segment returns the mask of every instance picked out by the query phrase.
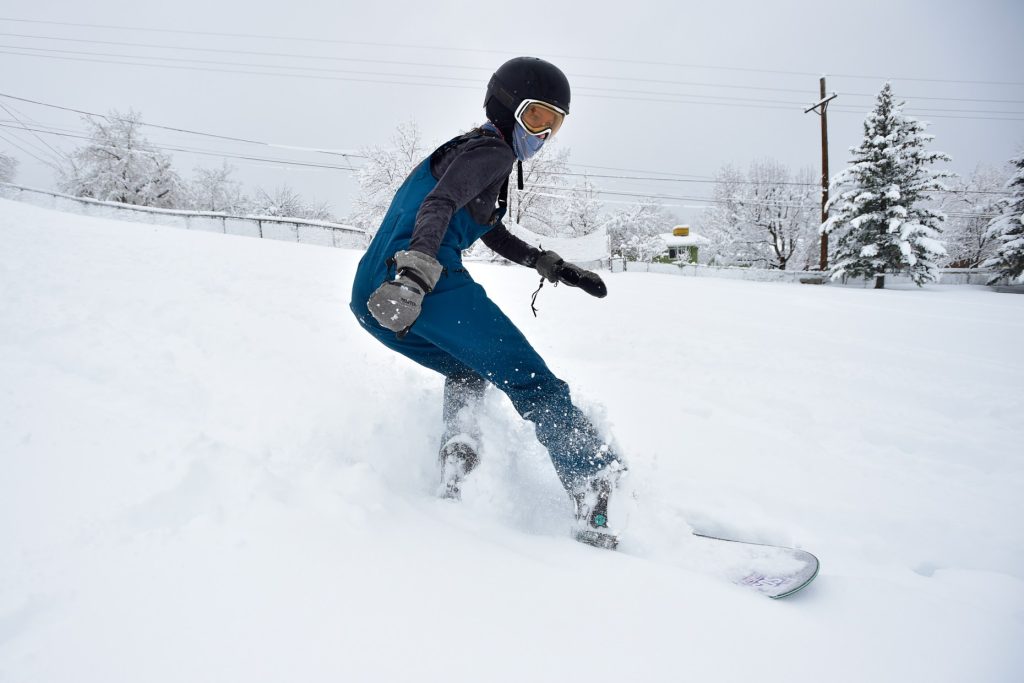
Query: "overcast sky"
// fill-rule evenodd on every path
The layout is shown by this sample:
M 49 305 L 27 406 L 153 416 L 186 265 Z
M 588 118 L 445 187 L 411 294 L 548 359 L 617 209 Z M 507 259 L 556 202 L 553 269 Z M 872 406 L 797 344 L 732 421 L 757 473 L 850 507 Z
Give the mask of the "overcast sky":
M 91 112 L 135 109 L 150 123 L 301 148 L 356 150 L 367 145 L 387 145 L 398 123 L 416 121 L 427 144 L 437 144 L 483 120 L 482 98 L 490 73 L 507 58 L 523 54 L 544 57 L 566 70 L 574 89 L 571 116 L 558 137 L 571 151 L 574 170 L 600 175 L 661 176 L 669 181 L 592 178 L 608 200 L 631 201 L 630 193 L 666 195 L 678 216 L 687 220 L 712 190 L 709 180 L 724 163 L 741 166 L 765 157 L 820 172 L 820 119 L 802 110 L 818 99 L 818 77 L 827 75 L 829 90 L 840 94 L 828 110 L 832 174 L 841 169 L 861 135 L 863 118 L 887 77 L 911 114 L 932 123 L 933 147 L 953 156 L 952 169 L 967 174 L 978 164 L 1002 165 L 1024 142 L 1024 1 L 1008 1 L 714 2 L 651 1 L 554 3 L 381 1 L 368 3 L 291 0 L 272 4 L 223 0 L 147 3 L 142 0 L 5 0 L 0 11 L 0 93 Z M 75 133 L 85 130 L 79 115 L 0 97 L 0 149 L 20 160 L 19 183 L 52 188 L 55 174 L 42 162 L 82 141 L 16 130 L 17 122 Z M 269 188 L 286 182 L 309 199 L 328 200 L 338 216 L 347 214 L 356 185 L 350 171 L 299 167 L 234 158 L 240 181 Z M 219 166 L 217 152 L 335 166 L 350 163 L 338 156 L 244 144 L 152 129 L 146 135 L 157 145 L 203 150 L 214 155 L 172 152 L 179 171 L 188 178 L 196 165 Z

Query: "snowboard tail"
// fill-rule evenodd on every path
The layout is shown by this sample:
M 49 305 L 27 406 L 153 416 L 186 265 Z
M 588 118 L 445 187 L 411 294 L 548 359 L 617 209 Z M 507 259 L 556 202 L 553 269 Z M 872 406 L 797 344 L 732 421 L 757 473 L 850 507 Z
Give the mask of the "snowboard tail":
M 581 528 L 575 530 L 575 539 L 580 542 L 599 548 L 612 550 L 616 550 L 618 546 L 618 537 L 613 534 L 593 529 Z

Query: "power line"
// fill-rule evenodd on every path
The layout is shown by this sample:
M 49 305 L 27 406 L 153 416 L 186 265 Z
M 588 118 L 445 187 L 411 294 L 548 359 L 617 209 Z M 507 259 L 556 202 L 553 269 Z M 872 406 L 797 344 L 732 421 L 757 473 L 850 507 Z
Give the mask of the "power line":
M 43 147 L 33 140 L 20 135 L 27 132 L 31 135 L 33 134 L 20 126 L 9 126 L 3 126 L 7 128 L 10 136 L 36 151 L 39 155 L 32 155 L 36 160 L 41 162 L 55 170 L 59 170 L 59 165 L 62 161 L 59 157 L 54 158 L 52 154 Z M 28 153 L 24 148 L 19 148 Z M 8 138 L 9 141 L 13 142 Z
M 565 172 L 538 171 L 538 175 L 545 175 L 622 180 L 636 180 L 662 182 L 674 182 L 708 184 L 717 184 L 725 182 L 714 178 L 689 179 L 681 178 L 661 178 L 649 176 L 628 176 Z M 953 190 L 943 191 L 933 191 L 942 194 L 985 194 L 1002 196 L 1004 192 L 976 190 Z M 772 181 L 771 186 L 787 186 L 816 188 L 820 187 L 818 183 L 789 181 Z M 738 185 L 761 185 L 757 181 L 753 181 L 737 179 L 729 179 L 728 183 Z
M 719 179 L 711 177 L 614 167 L 579 165 L 579 167 L 649 174 L 654 173 L 669 177 L 659 177 L 652 175 L 622 175 L 540 171 L 539 176 L 598 178 L 609 180 L 710 184 L 719 184 Z M 175 151 L 263 162 L 337 170 L 357 171 L 355 168 L 303 162 L 292 162 L 288 160 L 240 155 L 228 152 L 190 147 L 173 147 L 165 145 L 161 148 Z M 279 148 L 298 149 L 258 141 L 234 138 L 176 127 L 136 122 L 140 125 L 193 135 Z M 110 117 L 75 108 L 62 106 L 0 93 L 0 97 L 12 99 L 55 109 L 116 120 L 128 120 L 121 117 Z M 68 133 L 68 129 L 60 129 L 50 126 L 47 130 L 29 129 L 22 124 L 26 130 L 55 134 L 54 130 L 65 130 L 64 136 L 87 140 L 92 139 L 80 131 Z M 953 190 L 938 192 L 952 194 L 986 194 L 998 195 L 1002 193 L 977 190 Z M 817 187 L 816 183 L 804 183 L 792 181 L 781 181 L 773 184 L 802 187 Z M 737 185 L 758 185 L 756 181 L 729 179 L 730 183 Z M 351 154 L 346 156 L 367 158 L 363 155 Z M 643 196 L 644 193 L 629 193 L 636 196 Z
M 479 71 L 491 71 L 486 67 L 441 63 L 432 63 L 359 57 L 341 57 L 337 56 L 218 48 L 89 39 L 15 33 L 0 33 L 1 36 L 33 40 L 40 40 L 167 50 L 281 58 L 394 65 Z M 806 94 L 806 89 L 733 84 L 619 76 L 570 73 L 570 77 L 600 80 L 625 81 L 636 83 L 656 83 L 694 87 L 782 92 Z M 919 100 L 982 102 L 1012 104 L 1024 104 L 1024 100 L 1018 100 L 907 95 L 904 99 Z M 843 96 L 873 98 L 877 94 L 867 93 L 844 92 Z M 43 49 L 24 46 L 9 46 L 16 49 Z M 142 57 L 148 59 L 164 59 L 160 57 Z M 282 66 L 273 68 L 299 68 Z M 110 55 L 121 57 L 127 55 Z
M 407 85 L 436 88 L 440 87 L 478 90 L 477 85 L 468 85 L 474 79 L 466 79 L 432 76 L 421 76 L 406 74 L 382 74 L 375 72 L 348 72 L 341 70 L 317 69 L 317 71 L 335 73 L 361 73 L 399 78 L 460 80 L 466 81 L 467 85 L 418 81 L 385 80 L 305 73 L 283 73 L 251 70 L 247 67 L 300 70 L 305 67 L 253 65 L 162 57 L 127 57 L 111 59 L 95 59 L 106 54 L 36 48 L 17 48 L 79 56 L 74 57 L 57 54 L 39 54 L 0 49 L 0 54 L 78 62 L 87 62 L 153 68 L 208 72 L 369 83 L 389 85 Z M 794 102 L 733 98 L 722 96 L 694 95 L 645 91 L 619 90 L 581 87 L 586 96 L 594 98 L 678 104 L 690 104 L 761 109 L 788 110 L 804 104 Z M 994 121 L 1024 121 L 1024 118 L 945 115 L 923 111 L 920 115 L 938 118 L 952 118 Z M 227 69 L 205 66 L 181 65 L 181 63 L 192 64 L 215 64 L 244 67 L 239 69 Z M 142 63 L 123 60 L 135 58 L 176 63 Z M 692 100 L 686 97 L 705 97 L 716 100 L 729 99 L 734 101 L 725 102 Z M 587 91 L 606 90 L 620 94 L 604 95 Z M 836 109 L 844 113 L 864 113 L 858 110 Z M 771 104 L 756 104 L 756 102 L 779 102 L 778 106 Z M 662 97 L 641 97 L 649 94 L 662 95 Z
M 25 19 L 9 17 L 0 17 L 0 21 L 27 24 L 37 24 L 69 27 L 198 36 L 287 41 L 310 43 L 392 48 L 403 48 L 438 51 L 510 55 L 510 50 L 472 48 L 465 48 L 450 46 L 328 39 L 305 36 L 286 36 L 267 34 L 254 34 L 158 28 L 121 25 L 83 23 Z M 661 61 L 611 58 L 593 56 L 563 55 L 549 57 L 599 62 L 652 65 L 679 68 L 693 68 L 754 73 L 767 73 L 791 76 L 818 77 L 820 73 L 814 72 L 705 64 L 666 62 Z M 857 74 L 831 74 L 836 77 L 858 79 L 914 81 L 933 83 L 940 83 L 1015 86 L 1023 86 L 1024 82 L 884 76 Z
M 187 66 L 172 64 L 153 64 L 82 57 L 75 57 L 17 52 L 8 50 L 0 50 L 0 54 L 7 54 L 37 58 L 68 61 L 79 63 L 85 62 L 180 70 L 293 78 L 370 83 L 388 85 L 406 85 L 435 88 L 439 87 L 478 90 L 477 86 L 442 83 L 420 82 L 318 75 L 302 73 L 288 74 L 284 73 L 255 71 L 243 69 L 226 69 L 209 67 Z M 673 104 L 700 104 L 712 106 L 723 106 L 762 109 L 775 109 L 792 110 L 791 106 L 777 106 L 735 103 L 694 101 L 676 98 L 672 99 L 614 95 L 602 95 L 589 93 L 585 96 L 601 99 L 608 99 L 651 102 L 659 102 Z M 395 76 L 409 78 L 408 74 Z
M 433 87 L 456 87 L 477 90 L 477 79 L 431 75 L 402 74 L 386 72 L 361 71 L 282 65 L 241 63 L 154 56 L 131 55 L 0 45 L 0 54 L 13 54 L 22 56 L 147 67 L 165 68 L 284 77 L 321 78 L 387 84 L 413 85 Z M 771 109 L 788 109 L 802 105 L 801 102 L 736 98 L 728 96 L 617 89 L 580 86 L 575 90 L 596 98 L 654 101 L 682 104 L 703 104 Z M 314 72 L 318 74 L 349 74 L 395 78 L 406 78 L 465 82 L 464 86 L 430 82 L 403 82 L 399 81 L 323 76 L 302 72 Z M 272 69 L 292 71 L 297 73 L 283 73 L 254 71 L 250 69 Z M 717 100 L 728 100 L 728 102 L 707 102 L 684 99 L 690 97 Z M 635 97 L 637 95 L 653 95 L 673 98 L 668 100 Z M 593 94 L 594 90 L 617 93 L 613 95 Z M 130 61 L 136 59 L 167 63 L 142 63 Z M 9 50 L 31 50 L 29 54 Z M 228 70 L 212 67 L 240 67 Z M 101 57 L 111 59 L 79 59 Z M 74 58 L 59 55 L 74 55 Z
M 9 108 L 0 101 L 0 107 L 5 111 L 26 130 L 29 131 L 28 126 Z M 35 138 L 53 152 L 58 160 L 59 160 L 63 154 L 51 146 L 37 134 L 32 131 L 30 131 Z
M 711 197 L 670 195 L 651 193 L 615 191 L 593 188 L 593 194 L 663 201 L 694 201 L 715 204 L 732 203 L 745 206 L 771 206 L 781 208 L 806 208 L 807 205 L 745 199 L 718 199 Z M 311 163 L 235 154 L 165 145 L 153 145 L 161 150 L 252 161 L 279 165 L 354 172 L 358 169 L 332 165 Z M 991 218 L 996 214 L 946 212 L 948 216 L 964 217 Z M 37 132 L 71 138 L 90 140 L 89 136 L 43 130 Z M 563 186 L 540 185 L 531 185 L 532 190 L 545 190 L 563 192 L 569 189 Z M 569 199 L 572 195 L 564 194 L 545 194 L 555 198 Z M 16 128 L 8 124 L 0 123 L 0 128 Z M 685 206 L 685 208 L 709 208 L 704 206 Z M 550 175 L 575 175 L 565 173 Z M 42 160 L 26 151 L 30 156 Z
M 425 63 L 421 61 L 410 61 L 375 59 L 360 57 L 342 57 L 330 55 L 318 55 L 218 48 L 213 48 L 116 41 L 105 41 L 53 36 L 45 36 L 11 33 L 0 33 L 0 36 L 9 37 L 115 46 L 173 50 L 188 52 L 204 52 L 222 54 L 234 54 L 248 56 L 271 57 L 379 64 L 387 64 L 391 65 L 457 69 L 477 71 L 491 71 L 484 67 L 449 64 Z
M 248 139 L 203 132 L 188 129 L 157 124 L 138 122 L 143 126 L 176 132 L 240 143 L 251 144 L 275 148 L 284 148 L 352 158 L 366 158 L 365 155 L 352 152 L 345 152 L 314 148 L 302 148 Z M 79 109 L 47 103 L 0 92 L 0 97 L 88 116 L 92 116 L 110 120 L 126 121 L 123 117 L 100 114 Z
M 122 65 L 191 71 L 199 71 L 219 73 L 285 77 L 290 78 L 301 78 L 319 80 L 358 82 L 391 85 L 404 85 L 453 88 L 478 90 L 477 87 L 467 85 L 463 86 L 450 84 L 398 81 L 387 81 L 376 79 L 369 79 L 335 76 L 321 76 L 310 74 L 291 74 L 255 71 L 240 69 L 223 69 L 206 67 L 182 66 L 171 64 L 149 64 L 126 61 L 117 61 L 79 57 L 65 57 L 54 55 L 46 55 L 27 53 L 5 50 L 0 50 L 0 54 L 8 54 L 18 56 L 67 61 Z
M 470 53 L 509 54 L 509 50 L 452 47 L 447 46 L 327 39 L 310 37 L 201 31 L 116 25 L 93 24 L 0 17 L 0 21 L 65 26 L 81 28 L 93 28 L 137 32 L 149 32 L 199 36 L 291 41 L 311 43 L 361 46 L 366 47 L 403 48 Z M 553 58 L 578 59 L 616 63 L 639 64 L 708 69 L 805 76 L 816 75 L 809 72 L 789 71 L 742 67 L 729 67 L 718 65 L 685 64 L 665 62 L 597 57 L 582 57 L 570 55 L 549 55 Z
M 360 169 L 349 166 L 343 166 L 311 162 L 305 162 L 253 156 L 227 152 L 204 150 L 200 148 L 192 148 L 168 145 L 152 145 L 160 150 L 182 152 L 182 153 L 261 162 L 281 165 L 350 172 L 356 172 Z M 92 140 L 90 136 L 42 129 L 24 129 L 47 134 L 67 138 L 86 140 Z M 9 124 L 0 123 L 0 128 L 13 129 L 20 128 Z
M 829 75 L 839 78 L 882 80 L 913 81 L 935 83 L 962 84 L 987 85 L 1008 86 L 1024 86 L 1024 82 L 991 81 L 983 80 L 968 80 L 925 78 L 916 77 L 914 78 L 908 78 L 892 76 L 882 76 L 843 74 L 831 74 Z
M 327 74 L 346 74 L 392 78 L 408 78 L 465 82 L 466 86 L 446 86 L 475 88 L 476 79 L 436 75 L 418 75 L 285 65 L 244 63 L 157 56 L 131 55 L 6 45 L 0 45 L 0 53 L 51 59 L 70 59 L 58 55 L 75 55 L 74 61 L 82 61 L 81 57 L 101 57 L 114 59 L 88 59 L 83 61 L 134 66 L 183 69 L 271 76 L 298 76 L 306 78 L 319 78 L 311 73 L 286 74 L 271 72 L 250 71 L 250 69 L 269 69 Z M 577 89 L 589 93 L 591 97 L 621 99 L 627 94 L 633 100 L 637 94 L 672 98 L 668 100 L 661 99 L 639 98 L 644 100 L 682 104 L 701 104 L 739 106 L 751 108 L 789 109 L 788 105 L 802 106 L 802 102 L 733 97 L 729 96 L 642 90 L 628 90 L 587 86 L 582 86 Z M 940 118 L 960 118 L 984 120 L 1024 120 L 1020 118 L 963 116 L 970 113 L 987 114 L 1024 115 L 1023 111 L 944 109 L 920 109 L 922 115 Z M 330 77 L 334 80 L 348 80 L 377 83 L 383 82 L 373 79 L 361 79 Z M 417 82 L 411 85 L 439 87 L 446 84 Z M 139 59 L 162 63 L 140 63 L 126 60 Z M 615 93 L 611 95 L 594 94 L 594 90 Z M 698 98 L 717 101 L 702 102 L 684 98 Z M 210 65 L 233 67 L 229 70 L 213 68 Z M 388 80 L 385 84 L 410 84 Z M 10 50 L 30 50 L 29 54 Z M 851 114 L 851 109 L 837 109 Z M 177 66 L 181 64 L 205 66 Z
M 717 199 L 712 197 L 684 196 L 608 191 L 595 188 L 594 193 L 600 195 L 622 196 L 643 199 L 678 201 L 696 201 L 714 204 L 734 204 L 740 206 L 758 206 L 782 208 L 805 209 L 812 210 L 817 209 L 817 204 L 786 203 L 763 200 L 739 199 L 734 198 L 724 199 Z M 999 214 L 993 214 L 962 212 L 944 212 L 947 216 L 975 218 L 992 218 Z M 546 185 L 531 185 L 531 189 L 538 189 L 564 192 L 568 188 Z M 559 195 L 544 195 L 566 199 L 570 199 L 571 195 L 561 194 Z
M 450 81 L 460 81 L 468 83 L 478 83 L 479 79 L 429 75 L 395 74 L 388 72 L 361 71 L 315 67 L 272 64 L 227 62 L 212 60 L 189 59 L 180 57 L 150 56 L 144 55 L 78 51 L 74 50 L 63 50 L 52 48 L 39 48 L 27 46 L 9 45 L 0 44 L 0 48 L 12 50 L 29 50 L 35 52 L 51 53 L 92 57 L 103 57 L 119 59 L 136 59 L 176 63 L 238 67 L 260 69 L 273 69 L 338 74 L 348 74 L 391 77 L 395 76 L 409 78 L 414 78 L 418 77 Z M 280 75 L 293 75 L 291 74 L 276 74 Z
M 611 167 L 579 165 L 584 168 L 594 168 L 626 172 L 653 173 L 668 177 L 576 173 L 570 172 L 541 172 L 541 175 L 560 177 L 594 177 L 612 180 L 667 182 L 718 183 L 718 179 L 703 176 Z M 347 167 L 239 154 L 200 148 L 164 145 L 158 147 L 164 150 L 281 165 L 329 170 L 358 171 L 351 164 Z M 137 122 L 142 125 L 180 133 L 276 148 L 295 148 L 258 141 L 219 135 L 177 127 Z M 661 195 L 641 192 L 619 192 L 594 188 L 595 193 L 621 196 L 690 201 L 720 202 L 729 201 L 703 197 Z M 83 110 L 0 93 L 1 97 L 55 109 L 115 120 L 127 120 L 121 117 L 106 116 Z M 22 130 L 85 140 L 93 139 L 82 134 L 56 132 L 56 128 L 51 126 L 49 130 L 30 128 L 15 117 Z M 997 195 L 1001 193 L 978 190 L 949 190 L 935 193 L 962 194 L 985 194 Z M 755 181 L 734 179 L 728 182 L 739 185 L 757 185 Z M 811 187 L 815 184 L 786 181 L 777 184 Z M 544 189 L 566 190 L 565 186 L 553 187 L 540 186 Z M 343 153 L 342 157 L 366 157 L 361 155 Z M 7 129 L 15 126 L 0 124 Z
M 918 116 L 926 116 L 930 118 L 939 118 L 958 119 L 986 121 L 1024 121 L 1024 118 L 972 116 L 962 116 L 947 114 L 939 114 L 931 113 L 931 110 L 924 110 L 910 107 L 903 111 Z M 857 114 L 863 116 L 869 113 L 864 110 L 838 107 L 834 107 L 831 111 L 847 114 Z
M 16 142 L 9 137 L 0 133 L 0 138 L 13 147 L 42 163 L 55 169 L 57 168 L 53 163 L 41 158 Z

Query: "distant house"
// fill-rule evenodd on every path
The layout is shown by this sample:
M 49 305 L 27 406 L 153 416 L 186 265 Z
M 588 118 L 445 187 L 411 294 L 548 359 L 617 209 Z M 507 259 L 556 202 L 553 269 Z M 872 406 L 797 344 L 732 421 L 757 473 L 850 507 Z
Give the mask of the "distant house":
M 689 226 L 682 225 L 674 227 L 671 233 L 660 235 L 668 250 L 662 255 L 665 259 L 673 262 L 698 263 L 699 247 L 711 243 L 708 239 L 691 232 Z

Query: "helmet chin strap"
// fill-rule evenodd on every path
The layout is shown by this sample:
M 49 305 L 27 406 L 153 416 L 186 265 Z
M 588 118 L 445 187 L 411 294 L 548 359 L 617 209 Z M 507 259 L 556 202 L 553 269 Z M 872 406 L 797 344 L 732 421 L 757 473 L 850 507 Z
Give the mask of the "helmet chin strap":
M 517 153 L 517 186 L 519 190 L 524 190 L 524 175 L 522 159 L 519 159 Z M 507 141 L 507 137 L 500 127 L 497 122 L 489 119 L 488 123 L 501 137 Z

